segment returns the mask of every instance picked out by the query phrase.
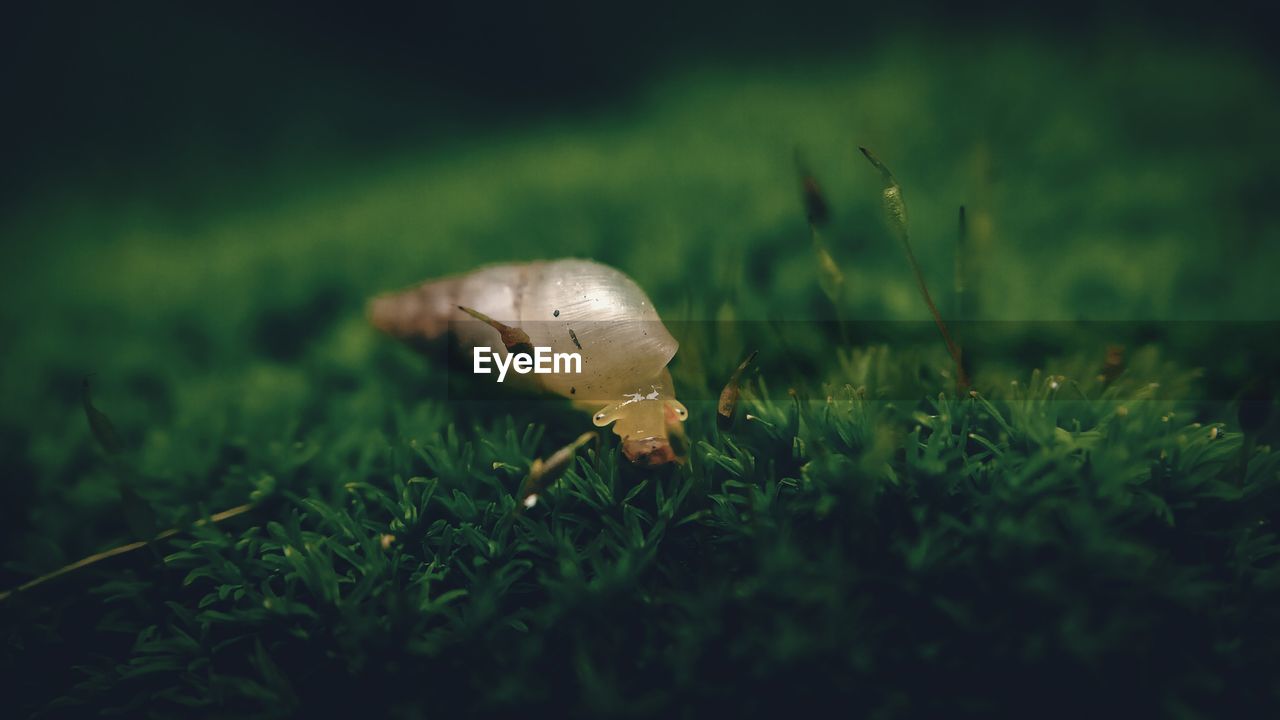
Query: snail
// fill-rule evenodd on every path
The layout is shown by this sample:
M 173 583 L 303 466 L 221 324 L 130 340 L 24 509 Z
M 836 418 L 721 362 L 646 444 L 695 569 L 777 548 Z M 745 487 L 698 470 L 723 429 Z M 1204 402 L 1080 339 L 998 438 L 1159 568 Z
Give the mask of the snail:
M 369 321 L 382 332 L 415 345 L 449 342 L 478 358 L 486 347 L 499 367 L 510 366 L 512 357 L 533 349 L 580 357 L 577 367 L 557 366 L 551 371 L 512 376 L 527 388 L 566 397 L 578 408 L 592 412 L 596 427 L 610 425 L 621 440 L 622 453 L 635 465 L 654 466 L 683 461 L 683 423 L 689 412 L 675 397 L 668 366 L 679 345 L 662 322 L 648 297 L 632 279 L 614 268 L 588 260 L 561 260 L 489 266 L 467 273 L 431 280 L 406 290 L 379 295 L 369 302 Z

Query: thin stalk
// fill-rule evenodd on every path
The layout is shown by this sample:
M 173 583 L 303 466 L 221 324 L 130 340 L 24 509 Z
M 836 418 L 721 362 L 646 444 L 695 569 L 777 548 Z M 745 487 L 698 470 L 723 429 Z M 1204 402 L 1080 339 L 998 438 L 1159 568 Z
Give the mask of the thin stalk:
M 961 205 L 958 212 L 957 242 L 955 258 L 955 275 L 954 279 L 955 295 L 955 308 L 956 318 L 962 321 L 966 320 L 965 299 L 967 274 L 966 257 L 968 238 L 968 231 L 965 206 Z
M 182 530 L 175 528 L 170 528 L 159 533 L 150 540 L 138 541 L 88 556 L 46 574 L 33 579 L 11 590 L 0 593 L 0 602 L 22 593 L 28 592 L 45 584 L 75 572 L 98 564 L 111 559 L 129 554 L 178 535 Z M 195 522 L 191 527 L 198 527 L 208 524 L 216 524 L 249 512 L 257 506 L 255 503 L 248 503 L 219 512 Z
M 957 387 L 962 391 L 968 388 L 970 383 L 963 365 L 961 350 L 949 331 L 929 292 L 923 273 L 910 245 L 906 207 L 900 186 L 888 168 L 870 151 L 864 147 L 858 147 L 863 154 L 880 173 L 885 184 L 883 192 L 883 201 L 890 225 L 901 242 L 921 295 L 941 334 L 948 352 L 953 360 L 956 369 Z
M 831 303 L 835 320 L 838 328 L 842 347 L 848 346 L 849 338 L 843 311 L 844 289 L 844 276 L 838 265 L 828 250 L 820 229 L 816 226 L 810 225 L 812 241 L 819 266 L 819 285 Z
M 842 310 L 844 295 L 844 276 L 828 249 L 821 230 L 830 222 L 830 207 L 819 184 L 797 148 L 794 155 L 796 170 L 800 182 L 802 203 L 811 232 L 812 243 L 818 263 L 820 288 L 831 302 L 840 335 L 842 347 L 849 344 L 847 329 Z

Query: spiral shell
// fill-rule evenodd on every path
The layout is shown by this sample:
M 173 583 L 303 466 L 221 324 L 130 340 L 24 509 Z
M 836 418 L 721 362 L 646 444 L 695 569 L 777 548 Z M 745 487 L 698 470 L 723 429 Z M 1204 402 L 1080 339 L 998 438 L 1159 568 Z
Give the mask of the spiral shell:
M 552 353 L 577 353 L 581 358 L 581 373 L 551 373 L 525 376 L 542 390 L 569 398 L 581 407 L 594 411 L 594 423 L 602 426 L 616 421 L 615 432 L 624 438 L 624 453 L 646 457 L 647 465 L 674 459 L 667 437 L 670 427 L 685 419 L 687 412 L 675 398 L 667 367 L 679 345 L 662 322 L 648 297 L 630 278 L 616 269 L 588 260 L 568 259 L 552 261 L 490 266 L 466 274 L 427 282 L 415 288 L 374 298 L 369 315 L 375 327 L 407 341 L 430 341 L 449 336 L 464 350 L 484 346 L 503 358 L 509 353 L 496 326 L 475 320 L 463 307 L 500 324 L 523 331 L 532 346 L 549 348 Z

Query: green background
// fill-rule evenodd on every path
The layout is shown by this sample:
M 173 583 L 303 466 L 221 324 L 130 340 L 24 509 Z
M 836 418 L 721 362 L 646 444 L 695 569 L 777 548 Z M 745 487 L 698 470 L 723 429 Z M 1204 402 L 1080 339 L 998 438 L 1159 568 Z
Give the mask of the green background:
M 1245 26 L 1160 32 L 1139 19 L 989 23 L 971 18 L 916 28 L 883 9 L 808 33 L 810 15 L 790 16 L 772 35 L 766 10 L 729 25 L 747 39 L 702 45 L 698 31 L 722 16 L 698 12 L 677 32 L 637 19 L 635 38 L 574 32 L 601 19 L 567 12 L 533 20 L 529 37 L 506 28 L 422 50 L 411 32 L 319 11 L 310 25 L 283 11 L 261 17 L 243 10 L 165 17 L 146 32 L 126 18 L 37 14 L 13 65 L 27 94 L 5 187 L 0 435 L 7 490 L 1 534 L 6 587 L 207 512 L 262 498 L 249 518 L 159 544 L 158 552 L 4 601 L 4 673 L 20 685 L 13 707 L 75 714 L 113 706 L 166 714 L 359 709 L 414 718 L 448 710 L 584 714 L 783 710 L 801 701 L 831 700 L 884 716 L 1080 709 L 1105 696 L 1134 709 L 1189 716 L 1277 705 L 1270 679 L 1280 664 L 1266 633 L 1280 630 L 1276 458 L 1262 451 L 1240 484 L 1237 395 L 1274 368 L 1280 221 L 1274 210 L 1280 106 L 1273 63 Z M 473 402 L 445 381 L 440 358 L 420 358 L 367 328 L 363 302 L 374 293 L 484 264 L 582 256 L 617 266 L 641 285 L 684 344 L 672 370 L 691 411 L 689 464 L 649 476 L 618 465 L 612 439 L 582 457 L 537 511 L 516 515 L 513 496 L 529 465 L 589 428 L 587 417 L 548 401 Z M 901 251 L 882 219 L 879 178 L 856 151 L 871 146 L 904 186 L 916 254 L 945 315 L 955 317 L 956 208 L 970 212 L 968 308 L 977 397 L 959 396 Z M 834 210 L 825 238 L 847 281 L 838 309 L 822 292 L 792 160 L 799 148 Z M 714 397 L 740 358 L 753 347 L 763 351 L 733 431 L 713 427 Z M 86 424 L 80 387 L 87 376 L 124 449 L 106 454 Z M 1110 343 L 1126 346 L 1126 374 L 1109 386 L 1095 378 Z M 426 16 L 423 38 L 447 34 Z

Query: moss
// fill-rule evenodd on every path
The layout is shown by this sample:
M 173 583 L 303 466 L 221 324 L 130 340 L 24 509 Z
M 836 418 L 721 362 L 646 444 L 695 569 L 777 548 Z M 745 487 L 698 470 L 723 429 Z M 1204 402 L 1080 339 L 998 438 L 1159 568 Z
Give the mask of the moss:
M 770 713 L 828 700 L 881 717 L 1097 711 L 1229 715 L 1275 706 L 1280 598 L 1277 462 L 1266 427 L 1244 476 L 1232 393 L 1275 356 L 1274 333 L 1228 320 L 1271 317 L 1275 245 L 1204 233 L 1226 226 L 1276 233 L 1264 208 L 1238 206 L 1229 188 L 1256 185 L 1278 158 L 1266 123 L 1215 136 L 1207 158 L 1197 130 L 1247 99 L 1254 115 L 1277 112 L 1275 92 L 1248 69 L 1203 56 L 1137 66 L 1018 45 L 975 55 L 951 45 L 878 50 L 869 62 L 811 62 L 794 71 L 713 69 L 664 79 L 638 107 L 400 155 L 393 160 L 299 177 L 289 195 L 185 214 L 181 223 L 118 205 L 64 213 L 53 200 L 8 223 L 1 438 L 10 490 L 3 535 L 6 586 L 134 538 L 123 497 L 137 497 L 166 528 L 253 500 L 253 513 L 186 531 L 148 551 L 5 602 L 3 669 L 19 711 L 275 715 L 348 711 L 402 717 L 471 712 L 580 715 Z M 557 402 L 476 395 L 438 359 L 421 359 L 364 326 L 363 300 L 372 293 L 491 261 L 586 255 L 618 265 L 645 287 L 683 344 L 673 368 L 693 443 L 688 465 L 651 474 L 620 464 L 613 438 L 585 451 L 534 508 L 518 512 L 516 494 L 529 468 L 588 429 L 588 418 Z M 893 238 L 879 219 L 879 181 L 855 154 L 854 139 L 873 145 L 893 168 L 911 203 L 914 246 L 945 315 L 958 204 L 968 206 L 974 276 L 965 301 L 982 323 L 957 325 L 977 394 L 955 397 L 951 369 Z M 845 345 L 821 289 L 790 161 L 798 139 L 831 201 L 825 241 L 844 273 Z M 94 405 L 110 417 L 123 450 L 109 458 L 96 446 L 80 404 L 80 381 L 93 373 Z M 718 429 L 714 402 L 734 367 L 753 348 L 761 355 L 745 378 L 736 423 Z M 1181 292 L 1176 277 L 1229 277 L 1213 295 Z M 1109 70 L 1107 83 L 1061 71 L 1064 55 Z M 1127 346 L 1120 376 L 1098 378 L 1111 343 Z M 1155 137 L 1134 130 L 1156 105 L 1167 106 Z M 978 103 L 1011 81 L 1025 101 Z M 1207 81 L 1184 94 L 1185 73 Z

